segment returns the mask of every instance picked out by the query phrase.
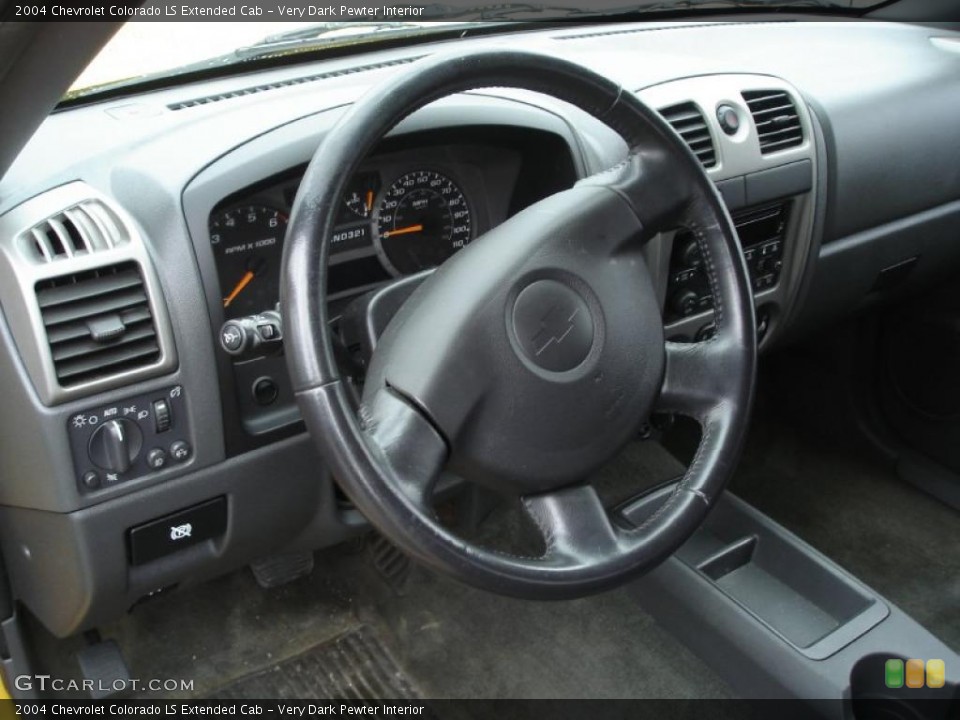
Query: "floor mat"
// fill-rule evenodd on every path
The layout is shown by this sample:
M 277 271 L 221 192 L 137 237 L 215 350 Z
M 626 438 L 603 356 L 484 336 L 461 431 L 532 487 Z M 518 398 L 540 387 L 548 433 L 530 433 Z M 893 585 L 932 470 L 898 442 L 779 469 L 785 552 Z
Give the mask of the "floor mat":
M 395 651 L 398 660 L 430 698 L 533 699 L 730 698 L 731 689 L 708 667 L 646 614 L 626 588 L 571 601 L 533 602 L 495 595 L 469 587 L 415 566 L 401 594 L 390 591 L 390 583 L 379 579 L 370 585 L 367 602 L 358 606 L 358 611 L 369 615 L 367 622 L 384 624 L 384 639 Z M 684 468 L 656 442 L 637 442 L 631 444 L 593 478 L 599 494 L 609 505 L 676 476 Z M 517 549 L 536 552 L 523 544 L 526 539 L 519 512 L 508 513 L 502 507 L 482 524 L 475 538 L 486 546 Z
M 896 604 L 953 649 L 960 649 L 960 534 L 960 513 L 901 481 L 890 464 L 847 449 L 828 438 L 817 437 L 772 416 L 758 418 L 741 466 L 732 484 L 732 491 L 795 533 Z
M 248 568 L 195 586 L 186 587 L 136 607 L 125 617 L 100 629 L 104 637 L 115 640 L 122 648 L 133 677 L 188 679 L 194 683 L 188 697 L 205 697 L 232 681 L 302 654 L 359 626 L 353 609 L 354 593 L 347 579 L 320 571 L 284 586 L 268 590 L 259 587 Z M 157 692 L 144 696 L 156 700 Z M 178 691 L 172 696 L 183 697 Z
M 645 613 L 625 589 L 571 601 L 533 602 L 499 596 L 480 591 L 416 568 L 403 598 L 384 593 L 376 607 L 368 609 L 388 626 L 384 638 L 396 651 L 398 660 L 429 698 L 540 699 L 731 698 L 731 690 L 715 673 Z
M 139 607 L 123 620 L 102 629 L 105 637 L 119 642 L 135 677 L 188 678 L 196 682 L 191 696 L 227 698 L 283 698 L 407 696 L 421 694 L 427 698 L 690 698 L 729 697 L 731 690 L 719 677 L 647 615 L 624 589 L 566 602 L 532 602 L 497 596 L 447 579 L 412 564 L 384 545 L 347 552 L 341 547 L 318 552 L 313 575 L 280 588 L 261 590 L 248 570 L 176 592 Z M 676 474 L 677 462 L 655 443 L 636 443 L 596 479 L 604 497 L 612 500 Z M 505 533 L 504 524 L 491 524 L 486 533 Z
M 273 667 L 240 679 L 212 695 L 212 699 L 225 701 L 264 698 L 292 700 L 305 698 L 327 700 L 351 700 L 418 699 L 420 695 L 395 662 L 374 631 L 366 625 L 354 630 Z

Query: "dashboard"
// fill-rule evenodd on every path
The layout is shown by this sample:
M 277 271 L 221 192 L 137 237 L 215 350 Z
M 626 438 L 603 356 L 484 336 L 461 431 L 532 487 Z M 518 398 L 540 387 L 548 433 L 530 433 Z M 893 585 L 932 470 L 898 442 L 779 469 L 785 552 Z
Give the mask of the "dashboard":
M 157 591 L 202 580 L 272 553 L 317 549 L 367 531 L 366 521 L 344 501 L 304 430 L 282 356 L 279 273 L 286 225 L 296 209 L 298 184 L 319 143 L 353 100 L 417 59 L 408 48 L 391 49 L 178 86 L 52 114 L 0 183 L 0 385 L 6 393 L 0 432 L 0 534 L 5 557 L 20 602 L 55 635 L 66 636 L 110 619 Z M 960 44 L 951 33 L 903 25 L 805 22 L 781 17 L 777 22 L 574 26 L 523 33 L 522 46 L 572 59 L 617 80 L 662 114 L 697 156 L 732 214 L 753 286 L 761 351 L 781 344 L 865 306 L 890 301 L 960 269 L 960 174 L 951 149 L 960 146 Z M 628 150 L 616 133 L 570 105 L 532 93 L 490 89 L 456 95 L 426 107 L 398 125 L 360 166 L 335 212 L 327 290 L 333 324 L 349 360 L 357 340 L 345 335 L 351 310 L 399 280 L 410 284 L 520 210 L 622 160 Z M 689 343 L 710 337 L 714 317 L 700 257 L 687 229 L 679 227 L 655 237 L 644 249 L 669 339 Z M 197 525 L 189 541 L 142 544 L 168 518 Z M 231 351 L 235 329 L 255 334 L 256 348 Z M 467 41 L 492 47 L 519 41 L 506 35 Z M 418 46 L 419 55 L 445 47 Z
M 542 128 L 495 124 L 407 132 L 385 139 L 350 181 L 337 213 L 329 260 L 327 292 L 335 320 L 358 298 L 394 280 L 433 269 L 477 237 L 533 202 L 573 184 L 578 177 L 569 147 L 561 136 Z M 224 409 L 229 454 L 241 453 L 286 433 L 303 430 L 282 354 L 264 351 L 258 327 L 281 327 L 272 315 L 264 322 L 262 313 L 275 311 L 279 297 L 279 275 L 285 229 L 310 150 L 306 144 L 300 162 L 265 178 L 258 176 L 264 163 L 258 147 L 251 148 L 256 158 L 240 172 L 231 163 L 214 166 L 187 190 L 188 209 L 197 201 L 197 235 L 194 240 L 207 286 L 219 289 L 208 296 L 215 338 L 226 353 L 220 353 L 220 382 L 223 394 L 232 400 Z M 261 138 L 263 153 L 274 156 L 274 137 Z M 244 336 L 256 342 L 254 347 L 230 347 Z M 252 182 L 237 189 L 237 180 L 248 176 Z M 207 214 L 206 227 L 200 230 L 200 219 Z M 357 343 L 344 338 L 347 347 Z

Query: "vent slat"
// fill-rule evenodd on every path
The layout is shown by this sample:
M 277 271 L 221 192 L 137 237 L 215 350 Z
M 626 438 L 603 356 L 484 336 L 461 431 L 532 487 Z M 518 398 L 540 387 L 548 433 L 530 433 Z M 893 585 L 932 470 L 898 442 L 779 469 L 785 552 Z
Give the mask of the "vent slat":
M 689 141 L 688 139 L 688 144 L 694 151 L 696 153 L 703 150 L 712 150 L 712 142 L 709 137 L 701 140 Z
M 44 264 L 79 255 L 84 255 L 119 246 L 129 241 L 128 231 L 118 216 L 105 203 L 91 198 L 69 207 L 25 232 L 20 239 L 21 247 L 30 259 Z
M 668 123 L 672 126 L 691 149 L 705 167 L 710 168 L 716 166 L 716 155 L 712 136 L 706 121 L 698 106 L 691 102 L 687 102 L 661 109 L 660 113 Z
M 30 232 L 30 239 L 39 259 L 45 262 L 49 262 L 53 260 L 53 255 L 46 236 L 37 228 L 33 228 Z
M 675 126 L 675 128 L 683 138 L 700 136 L 703 137 L 710 137 L 709 129 L 702 125 L 701 125 L 684 128 L 679 128 Z
M 769 114 L 773 114 L 786 112 L 787 114 L 791 114 L 795 113 L 795 107 L 791 104 L 783 104 L 768 108 L 756 108 L 750 105 L 751 114 L 756 118 L 765 116 Z
M 761 144 L 761 153 L 764 154 L 777 150 L 784 149 L 797 145 L 798 141 L 795 137 L 791 137 L 782 140 L 772 141 L 766 141 Z
M 118 372 L 147 364 L 157 358 L 159 354 L 159 348 L 155 340 L 145 340 L 135 345 L 125 346 L 110 355 L 103 353 L 93 356 L 74 359 L 57 364 L 57 377 L 63 385 L 77 384 L 79 381 L 97 379 L 114 374 Z
M 89 337 L 89 330 L 85 322 L 78 321 L 74 323 L 62 324 L 48 328 L 48 339 L 51 347 L 77 339 Z M 120 315 L 125 326 L 129 328 L 143 322 L 153 320 L 148 306 L 142 306 L 122 311 Z
M 760 90 L 758 91 L 744 91 L 742 95 L 751 112 L 757 132 L 761 154 L 766 154 L 803 144 L 803 132 L 798 112 L 793 100 L 786 91 L 772 90 Z
M 65 387 L 107 378 L 119 373 L 140 368 L 158 360 L 161 355 L 157 331 L 140 270 L 135 262 L 127 262 L 112 266 L 38 282 L 35 291 L 57 379 Z
M 69 257 L 73 255 L 72 243 L 64 222 L 58 217 L 48 219 L 46 235 L 51 244 L 54 256 L 64 256 Z
M 136 270 L 131 269 L 123 272 L 101 277 L 100 281 L 94 289 L 86 284 L 78 283 L 50 288 L 43 293 L 40 307 L 44 309 L 65 303 L 71 303 L 97 295 L 103 295 L 132 287 L 138 287 L 142 285 L 139 275 Z
M 771 142 L 777 140 L 779 136 L 783 135 L 785 139 L 788 137 L 792 139 L 796 136 L 796 127 L 787 127 L 787 128 L 776 130 L 768 130 L 763 133 L 763 142 Z
M 44 324 L 48 327 L 106 314 L 115 313 L 126 308 L 145 303 L 147 298 L 142 288 L 137 288 L 102 297 L 88 300 L 79 301 L 70 305 L 53 308 L 43 313 L 44 317 Z
M 690 122 L 694 122 L 699 125 L 703 125 L 703 118 L 699 111 L 695 109 L 688 111 L 681 111 L 669 115 L 669 122 L 675 127 L 681 124 Z
M 71 342 L 51 346 L 54 361 L 57 363 L 83 356 L 93 356 L 99 353 L 113 353 L 116 348 L 146 339 L 156 338 L 156 334 L 151 323 L 130 329 L 114 342 L 108 343 L 99 343 L 89 338 L 89 332 L 85 339 L 78 339 Z
M 787 124 L 794 125 L 798 125 L 798 117 L 795 113 L 790 115 L 782 115 L 756 123 L 757 131 L 762 133 L 778 126 Z

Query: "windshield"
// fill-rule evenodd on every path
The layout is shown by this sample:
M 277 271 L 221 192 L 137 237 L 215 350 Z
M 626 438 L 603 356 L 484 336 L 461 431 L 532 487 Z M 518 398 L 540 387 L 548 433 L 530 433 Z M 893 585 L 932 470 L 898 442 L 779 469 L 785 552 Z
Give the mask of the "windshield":
M 317 28 L 317 46 L 322 36 L 324 43 L 331 46 L 345 42 L 356 42 L 365 36 L 369 39 L 384 30 L 380 23 L 339 23 L 335 29 L 319 28 L 317 22 L 295 21 L 271 22 L 161 22 L 133 21 L 125 24 L 107 44 L 75 81 L 64 99 L 81 96 L 117 85 L 135 83 L 140 80 L 174 75 L 186 69 L 201 69 L 205 66 L 229 65 L 249 59 L 254 53 L 245 51 L 259 46 L 277 53 L 271 41 L 274 37 Z M 453 23 L 409 23 L 406 33 L 430 32 Z M 282 51 L 296 50 L 292 47 Z
M 649 0 L 625 4 L 625 0 L 555 0 L 547 4 L 521 2 L 517 3 L 473 4 L 461 0 L 459 5 L 441 3 L 364 5 L 361 0 L 337 0 L 337 5 L 318 5 L 295 0 L 282 4 L 269 0 L 255 0 L 242 5 L 216 4 L 187 6 L 146 3 L 136 11 L 150 15 L 125 24 L 77 79 L 63 100 L 95 97 L 100 92 L 217 68 L 233 68 L 253 60 L 373 44 L 387 40 L 400 41 L 453 30 L 468 32 L 477 25 L 496 32 L 498 24 L 505 31 L 523 22 L 556 20 L 633 19 L 646 13 L 672 13 L 679 16 L 699 10 L 748 9 L 752 11 L 795 9 L 825 9 L 843 12 L 858 12 L 880 4 L 884 0 Z M 276 21 L 217 21 L 219 17 L 288 18 Z M 212 19 L 201 21 L 181 20 L 199 12 Z M 154 20 L 174 16 L 175 21 Z

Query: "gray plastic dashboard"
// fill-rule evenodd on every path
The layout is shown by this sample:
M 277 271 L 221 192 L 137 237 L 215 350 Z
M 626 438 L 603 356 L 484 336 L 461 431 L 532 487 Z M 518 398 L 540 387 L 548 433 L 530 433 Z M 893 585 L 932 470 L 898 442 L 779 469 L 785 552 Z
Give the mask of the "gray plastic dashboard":
M 402 70 L 412 53 L 396 49 L 363 58 L 370 71 L 173 110 L 184 101 L 349 66 L 357 59 L 340 59 L 308 68 L 287 68 L 162 91 L 51 115 L 0 184 L 0 217 L 51 189 L 79 182 L 116 204 L 139 236 L 165 306 L 176 359 L 155 376 L 83 396 L 52 398 L 38 391 L 30 357 L 14 339 L 16 304 L 4 299 L 0 329 L 0 386 L 7 392 L 0 429 L 0 535 L 17 597 L 55 634 L 63 636 L 112 618 L 149 593 L 226 571 L 282 548 L 312 548 L 336 542 L 363 528 L 359 517 L 339 510 L 330 479 L 305 436 L 288 437 L 228 458 L 230 402 L 220 384 L 224 360 L 214 345 L 216 320 L 208 310 L 217 298 L 204 249 L 210 208 L 231 192 L 307 160 L 320 138 L 349 103 L 379 80 Z M 785 88 L 797 98 L 806 132 L 804 146 L 770 161 L 747 154 L 746 143 L 721 145 L 722 163 L 712 174 L 719 183 L 802 161 L 811 162 L 811 187 L 795 191 L 790 263 L 783 284 L 762 298 L 782 305 L 782 335 L 813 327 L 877 298 L 872 288 L 885 268 L 918 256 L 904 290 L 960 265 L 960 166 L 950 148 L 960 147 L 960 55 L 931 41 L 929 29 L 892 25 L 784 22 L 699 26 L 681 24 L 557 29 L 522 36 L 524 48 L 566 56 L 615 78 L 657 106 L 694 98 L 707 109 L 753 83 Z M 193 454 L 189 462 L 90 493 L 80 493 L 65 427 L 78 413 L 171 389 L 182 386 Z M 397 133 L 468 123 L 530 127 L 563 137 L 581 176 L 600 170 L 621 158 L 625 146 L 608 129 L 564 104 L 530 94 L 493 90 L 451 98 L 409 119 Z M 125 546 L 128 528 L 220 495 L 228 499 L 227 533 L 145 566 L 131 567 Z M 663 269 L 668 261 L 672 238 L 665 237 L 650 247 L 650 266 Z M 710 317 L 699 315 L 673 329 L 691 335 Z M 510 37 L 476 40 L 477 45 L 511 43 Z

